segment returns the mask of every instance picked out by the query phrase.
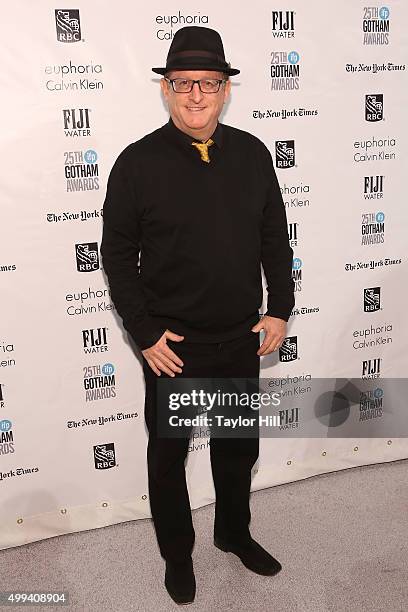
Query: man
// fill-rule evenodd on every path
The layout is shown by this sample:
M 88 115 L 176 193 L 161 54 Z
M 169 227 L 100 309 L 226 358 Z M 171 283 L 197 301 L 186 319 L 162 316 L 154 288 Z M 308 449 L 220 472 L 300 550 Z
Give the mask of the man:
M 289 244 L 285 209 L 269 151 L 254 135 L 217 122 L 230 93 L 230 76 L 240 73 L 226 62 L 221 37 L 212 29 L 194 26 L 178 29 L 170 46 L 166 67 L 152 69 L 165 77 L 159 82 L 171 116 L 168 123 L 125 148 L 116 160 L 109 177 L 103 215 L 104 224 L 101 250 L 113 300 L 126 328 L 142 352 L 146 387 L 145 418 L 149 434 L 147 454 L 150 504 L 160 552 L 166 561 L 165 586 L 176 603 L 193 602 L 196 586 L 191 555 L 195 539 L 185 475 L 185 463 L 189 439 L 157 436 L 157 377 L 245 377 L 259 379 L 260 357 L 279 349 L 286 335 L 286 324 L 295 303 L 291 273 L 293 252 Z M 259 437 L 235 438 L 212 437 L 209 450 L 216 497 L 214 531 L 214 544 L 222 550 L 235 553 L 249 570 L 270 576 L 281 569 L 281 564 L 251 538 L 249 500 L 252 468 L 259 455 Z M 259 309 L 262 303 L 261 263 L 267 280 L 268 301 L 266 314 L 260 320 Z M 260 347 L 260 330 L 266 334 Z

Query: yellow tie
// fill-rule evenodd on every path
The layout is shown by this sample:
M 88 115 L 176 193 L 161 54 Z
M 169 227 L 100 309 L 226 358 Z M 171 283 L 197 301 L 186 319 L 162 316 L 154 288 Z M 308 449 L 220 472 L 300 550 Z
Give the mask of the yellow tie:
M 199 142 L 192 142 L 191 144 L 197 148 L 197 149 L 200 153 L 201 157 L 202 160 L 208 163 L 210 162 L 210 160 L 208 152 L 208 147 L 215 143 L 214 142 L 210 137 L 205 143 Z

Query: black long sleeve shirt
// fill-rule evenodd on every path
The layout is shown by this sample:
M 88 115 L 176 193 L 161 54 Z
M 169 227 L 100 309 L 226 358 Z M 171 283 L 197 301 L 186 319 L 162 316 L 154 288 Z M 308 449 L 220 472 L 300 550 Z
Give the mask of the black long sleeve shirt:
M 178 129 L 170 118 L 168 123 L 125 148 L 116 159 L 109 176 L 103 210 L 103 232 L 101 248 L 103 267 L 107 275 L 112 299 L 127 331 L 141 350 L 150 347 L 160 338 L 166 328 L 184 336 L 187 342 L 222 342 L 246 333 L 258 320 L 263 295 L 262 288 L 261 263 L 267 280 L 267 314 L 287 321 L 294 305 L 294 284 L 292 278 L 293 251 L 289 243 L 285 208 L 270 154 L 266 146 L 256 137 L 247 132 L 219 123 L 212 137 L 215 143 L 209 148 L 210 164 L 202 161 L 199 152 L 192 145 L 193 138 Z

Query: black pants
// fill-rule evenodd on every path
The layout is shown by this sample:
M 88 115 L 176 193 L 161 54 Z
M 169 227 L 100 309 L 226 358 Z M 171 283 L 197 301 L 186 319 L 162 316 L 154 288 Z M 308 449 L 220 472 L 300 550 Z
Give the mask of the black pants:
M 157 422 L 156 411 L 161 409 L 156 403 L 158 377 L 152 370 L 144 358 L 143 367 L 146 385 L 145 406 L 145 419 L 149 434 L 147 456 L 150 505 L 160 552 L 164 559 L 176 561 L 185 559 L 191 554 L 195 538 L 185 472 L 185 461 L 190 443 L 188 438 L 172 438 L 158 437 L 156 433 Z M 210 437 L 210 454 L 212 474 L 216 496 L 214 534 L 227 541 L 243 542 L 250 537 L 249 526 L 251 516 L 249 505 L 251 470 L 259 455 L 259 437 L 230 438 Z M 166 341 L 183 362 L 182 373 L 176 373 L 176 377 L 207 378 L 235 377 L 259 379 L 260 357 L 256 354 L 260 344 L 259 333 L 250 332 L 238 338 L 220 343 L 194 343 Z M 162 372 L 161 377 L 169 376 Z

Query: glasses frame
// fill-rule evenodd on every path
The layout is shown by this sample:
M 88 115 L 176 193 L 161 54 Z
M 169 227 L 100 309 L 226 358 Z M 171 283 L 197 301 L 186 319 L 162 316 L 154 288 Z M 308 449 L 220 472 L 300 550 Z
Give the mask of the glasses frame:
M 201 93 L 208 94 L 212 94 L 219 93 L 222 83 L 226 83 L 228 81 L 225 79 L 200 79 L 196 80 L 192 79 L 184 79 L 180 78 L 171 79 L 164 77 L 167 82 L 171 83 L 172 88 L 175 93 L 190 93 L 193 89 L 195 83 L 198 83 L 199 88 Z M 218 89 L 216 91 L 210 92 L 203 91 L 201 87 L 201 80 L 210 80 L 217 81 L 218 85 Z M 178 80 L 186 80 L 191 81 L 191 88 L 187 91 L 181 92 L 175 90 L 174 81 Z

